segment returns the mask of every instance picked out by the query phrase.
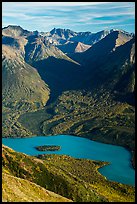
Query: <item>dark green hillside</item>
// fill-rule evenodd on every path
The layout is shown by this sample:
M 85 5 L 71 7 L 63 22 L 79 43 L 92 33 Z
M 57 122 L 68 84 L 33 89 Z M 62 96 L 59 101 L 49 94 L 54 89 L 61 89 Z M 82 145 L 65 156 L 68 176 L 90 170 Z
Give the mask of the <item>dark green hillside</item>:
M 42 81 L 38 73 L 35 69 L 25 62 L 24 61 L 23 57 L 14 49 L 10 47 L 3 45 L 2 47 L 3 51 L 2 66 L 2 89 L 3 111 L 3 135 L 8 135 L 6 136 L 15 135 L 30 134 L 30 132 L 27 133 L 25 129 L 18 123 L 16 121 L 20 114 L 28 111 L 36 110 L 46 104 L 47 100 L 49 99 L 49 95 L 50 91 L 47 84 L 46 85 L 44 81 Z M 24 133 L 21 133 L 22 131 L 23 130 Z
M 43 187 L 47 190 L 49 190 L 72 200 L 76 202 L 112 202 L 126 202 L 124 201 L 134 202 L 135 191 L 134 187 L 126 185 L 108 181 L 98 172 L 98 168 L 108 163 L 103 162 L 87 160 L 83 159 L 75 159 L 71 157 L 67 156 L 51 155 L 39 156 L 39 158 L 33 157 L 20 153 L 18 153 L 7 147 L 3 145 L 2 157 L 3 175 L 7 174 L 7 178 L 9 177 L 10 182 L 10 176 L 14 176 L 28 181 L 38 185 L 39 187 Z M 24 198 L 28 195 L 23 189 L 24 194 Z M 33 192 L 34 185 L 29 189 Z M 21 182 L 22 189 L 25 183 Z M 7 191 L 3 187 L 3 192 Z M 3 183 L 6 182 L 4 178 Z M 36 193 L 39 192 L 37 188 Z
M 2 77 L 3 79 L 2 84 L 3 102 L 15 102 L 16 100 L 16 103 L 20 101 L 29 101 L 33 103 L 45 104 L 47 101 L 49 97 L 49 89 L 47 85 L 41 79 L 39 75 L 35 69 L 28 64 L 24 62 L 23 58 L 17 54 L 17 51 L 7 46 L 3 45 L 3 51 L 2 72 Z
M 99 96 L 95 94 L 94 95 L 90 93 L 85 95 L 85 92 L 79 91 L 72 92 L 68 91 L 63 93 L 59 98 L 54 110 L 55 114 L 53 118 L 46 121 L 42 124 L 44 134 L 72 134 L 86 137 L 108 143 L 124 145 L 128 146 L 132 149 L 134 149 L 134 140 L 135 128 L 134 107 L 126 103 L 122 103 L 115 100 L 109 93 L 103 94 L 103 93 Z

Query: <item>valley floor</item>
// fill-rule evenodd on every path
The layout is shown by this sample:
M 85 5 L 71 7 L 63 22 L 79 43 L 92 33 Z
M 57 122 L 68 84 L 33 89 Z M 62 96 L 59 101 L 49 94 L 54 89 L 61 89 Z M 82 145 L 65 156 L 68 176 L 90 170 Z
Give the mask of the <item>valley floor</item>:
M 95 94 L 87 93 L 83 91 L 67 91 L 62 93 L 62 95 L 57 98 L 55 102 L 50 104 L 44 108 L 37 109 L 31 108 L 27 105 L 25 107 L 23 103 L 19 110 L 16 103 L 12 108 L 8 107 L 3 107 L 3 137 L 13 137 L 13 135 L 16 137 L 27 137 L 35 135 L 50 135 L 65 134 L 74 135 L 91 139 L 100 142 L 123 146 L 127 148 L 131 151 L 132 155 L 132 163 L 135 168 L 135 157 L 134 153 L 135 149 L 135 110 L 134 106 L 127 104 L 129 103 L 116 101 L 108 92 L 99 96 Z

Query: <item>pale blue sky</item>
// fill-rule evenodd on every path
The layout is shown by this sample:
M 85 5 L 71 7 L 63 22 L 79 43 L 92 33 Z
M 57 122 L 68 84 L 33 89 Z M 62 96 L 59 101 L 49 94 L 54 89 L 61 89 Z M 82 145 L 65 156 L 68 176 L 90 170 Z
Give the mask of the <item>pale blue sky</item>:
M 97 32 L 106 29 L 111 29 L 113 28 L 122 29 L 129 32 L 135 32 L 135 2 L 2 2 L 2 27 L 10 25 L 19 25 L 25 29 L 33 31 L 35 30 L 42 31 L 49 31 L 54 28 L 61 28 L 70 29 L 74 31 L 84 31 Z

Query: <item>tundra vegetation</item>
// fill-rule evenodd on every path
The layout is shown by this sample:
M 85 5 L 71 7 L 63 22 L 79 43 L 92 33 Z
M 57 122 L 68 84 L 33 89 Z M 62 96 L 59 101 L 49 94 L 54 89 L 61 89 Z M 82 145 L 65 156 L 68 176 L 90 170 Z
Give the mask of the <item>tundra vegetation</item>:
M 25 154 L 16 152 L 9 148 L 3 145 L 2 150 L 2 171 L 4 179 L 3 180 L 3 194 L 3 201 L 12 201 L 23 200 L 27 200 L 28 196 L 28 193 L 26 193 L 26 185 L 30 187 L 29 189 L 29 193 L 31 201 L 36 200 L 36 195 L 38 200 L 43 201 L 47 199 L 55 202 L 62 201 L 66 201 L 71 200 L 75 202 L 134 202 L 135 196 L 135 188 L 131 186 L 114 182 L 109 181 L 103 176 L 98 172 L 98 168 L 108 164 L 107 162 L 94 161 L 86 159 L 76 159 L 69 156 L 63 155 L 58 155 L 48 154 L 50 155 L 29 156 Z M 56 193 L 56 194 L 49 193 L 44 199 L 47 190 Z M 21 190 L 22 192 L 19 196 L 18 193 Z M 62 196 L 66 198 L 62 198 Z

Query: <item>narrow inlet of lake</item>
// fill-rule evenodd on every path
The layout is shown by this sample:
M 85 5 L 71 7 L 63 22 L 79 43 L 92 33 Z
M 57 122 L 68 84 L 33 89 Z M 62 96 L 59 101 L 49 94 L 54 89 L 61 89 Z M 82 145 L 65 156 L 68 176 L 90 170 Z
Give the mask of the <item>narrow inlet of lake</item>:
M 119 146 L 101 143 L 90 140 L 85 138 L 68 135 L 58 135 L 56 136 L 39 136 L 28 138 L 3 138 L 2 141 L 3 144 L 11 148 L 16 151 L 24 153 L 29 155 L 48 154 L 54 154 L 67 155 L 71 156 L 75 158 L 82 158 L 94 160 L 105 161 L 110 162 L 110 165 L 105 166 L 99 169 L 99 172 L 103 175 L 109 180 L 118 182 L 134 186 L 135 184 L 135 171 L 132 167 L 131 162 L 131 155 L 129 151 L 123 147 Z M 35 146 L 41 146 L 43 145 L 56 145 L 61 147 L 62 148 L 58 151 L 40 151 L 36 150 Z

